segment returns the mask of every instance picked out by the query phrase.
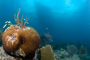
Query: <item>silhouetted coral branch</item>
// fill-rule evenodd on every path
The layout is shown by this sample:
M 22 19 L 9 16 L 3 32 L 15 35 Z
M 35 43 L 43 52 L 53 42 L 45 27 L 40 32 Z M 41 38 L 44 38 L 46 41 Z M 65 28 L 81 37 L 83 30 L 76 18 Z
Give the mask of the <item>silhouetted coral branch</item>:
M 24 23 L 24 28 L 26 23 L 29 19 L 28 17 L 28 20 L 26 16 L 26 21 Z
M 41 46 L 44 46 L 52 43 L 53 41 L 52 37 L 49 33 L 45 33 L 41 35 Z
M 22 22 L 23 18 L 23 14 L 19 23 L 19 17 L 20 11 L 21 9 L 19 7 L 19 10 L 17 14 L 17 18 L 15 13 L 14 16 L 15 22 L 21 26 L 21 28 L 24 28 L 26 23 L 29 19 L 29 17 L 27 20 L 27 17 L 25 23 L 24 21 L 24 26 L 23 24 L 23 20 Z

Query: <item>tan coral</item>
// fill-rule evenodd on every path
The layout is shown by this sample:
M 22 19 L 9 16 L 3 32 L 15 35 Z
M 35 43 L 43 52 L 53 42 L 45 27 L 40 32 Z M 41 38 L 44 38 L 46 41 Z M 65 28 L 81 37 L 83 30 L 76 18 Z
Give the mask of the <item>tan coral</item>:
M 46 45 L 46 46 L 41 48 L 40 51 L 41 49 L 41 60 L 56 60 L 54 54 L 50 45 Z

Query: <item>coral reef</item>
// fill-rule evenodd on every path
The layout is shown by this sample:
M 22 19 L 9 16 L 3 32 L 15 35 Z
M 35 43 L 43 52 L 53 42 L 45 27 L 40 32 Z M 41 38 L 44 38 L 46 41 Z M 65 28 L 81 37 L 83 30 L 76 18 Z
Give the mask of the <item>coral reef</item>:
M 19 9 L 18 13 L 14 15 L 15 19 L 15 23 L 16 21 L 17 25 L 12 25 L 10 21 L 6 21 L 6 23 L 10 23 L 9 25 L 11 26 L 7 28 L 4 32 L 4 34 L 2 30 L 0 30 L 0 38 L 2 37 L 2 39 L 1 38 L 0 41 L 1 39 L 3 43 L 3 46 L 0 47 L 0 60 L 90 60 L 90 56 L 87 51 L 87 48 L 78 44 L 78 45 L 82 47 L 78 47 L 78 48 L 74 45 L 71 44 L 73 43 L 69 43 L 69 44 L 68 47 L 66 43 L 62 44 L 61 41 L 58 45 L 57 42 L 55 46 L 54 44 L 51 48 L 51 45 L 47 45 L 50 44 L 53 42 L 52 37 L 49 33 L 44 33 L 46 34 L 41 35 L 41 42 L 40 39 L 39 35 L 36 31 L 36 30 L 31 27 L 25 26 L 25 24 L 26 24 L 29 18 L 27 20 L 27 16 L 26 19 L 26 21 L 25 21 L 23 26 L 23 15 L 20 21 L 19 19 L 20 9 Z M 41 48 L 39 48 L 40 42 L 41 44 Z M 3 28 L 5 28 L 6 25 L 5 24 Z M 54 50 L 51 49 L 53 48 Z
M 54 54 L 50 45 L 46 45 L 46 46 L 41 48 L 40 51 L 41 49 L 41 60 L 56 60 Z
M 83 46 L 82 45 L 79 51 L 75 45 L 69 45 L 71 46 L 67 46 L 67 50 L 62 48 L 59 50 L 54 50 L 54 52 L 56 60 L 90 60 L 90 55 L 87 54 L 87 49 Z M 80 53 L 77 53 L 78 52 Z
M 54 52 L 56 60 L 80 60 L 79 56 L 75 54 L 72 55 L 74 56 L 70 56 L 70 55 L 66 50 L 62 49 L 60 50 L 54 50 Z
M 23 20 L 23 16 L 20 21 L 19 23 L 19 18 L 20 8 L 18 13 L 17 14 L 17 18 L 15 14 L 14 17 L 15 15 L 15 20 L 18 25 L 12 25 L 5 30 L 2 37 L 3 47 L 6 52 L 12 55 L 25 57 L 25 59 L 23 58 L 25 60 L 26 59 L 27 60 L 29 57 L 29 59 L 33 59 L 35 55 L 35 52 L 38 48 L 40 44 L 40 39 L 39 34 L 35 31 L 36 30 L 31 27 L 27 27 L 25 26 L 27 19 L 28 21 L 27 17 L 26 20 L 24 24 L 24 26 L 22 20 Z

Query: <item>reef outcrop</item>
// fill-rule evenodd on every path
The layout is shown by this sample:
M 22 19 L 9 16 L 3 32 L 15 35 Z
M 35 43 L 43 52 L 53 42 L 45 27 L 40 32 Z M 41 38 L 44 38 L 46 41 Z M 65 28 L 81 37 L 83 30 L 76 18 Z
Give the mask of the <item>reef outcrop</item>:
M 18 25 L 12 25 L 5 30 L 2 37 L 3 47 L 6 52 L 16 56 L 28 57 L 27 56 L 29 57 L 29 55 L 31 59 L 35 56 L 35 52 L 38 48 L 40 44 L 40 39 L 39 35 L 36 31 L 36 30 L 31 27 L 26 27 L 25 24 L 28 19 L 26 17 L 26 20 L 24 24 L 24 26 L 22 22 L 23 18 L 23 16 L 20 21 L 19 23 L 19 18 L 20 8 L 18 13 L 17 14 L 17 18 L 15 14 L 15 20 L 17 24 Z

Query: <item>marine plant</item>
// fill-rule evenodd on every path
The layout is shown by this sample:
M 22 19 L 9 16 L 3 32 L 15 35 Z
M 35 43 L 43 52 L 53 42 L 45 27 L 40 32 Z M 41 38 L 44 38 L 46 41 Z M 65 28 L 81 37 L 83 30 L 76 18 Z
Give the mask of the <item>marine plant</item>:
M 36 30 L 31 27 L 25 26 L 26 23 L 28 19 L 26 17 L 26 20 L 23 26 L 23 20 L 22 22 L 23 18 L 23 15 L 20 21 L 19 23 L 19 20 L 20 8 L 17 14 L 18 15 L 14 14 L 15 20 L 15 22 L 18 24 L 16 25 L 12 25 L 5 30 L 2 37 L 2 41 L 4 50 L 9 54 L 19 57 L 22 57 L 23 59 L 23 60 L 27 59 L 25 60 L 31 59 L 32 60 L 34 58 L 35 54 L 35 52 L 38 48 L 40 44 L 40 39 L 39 35 L 36 31 Z

